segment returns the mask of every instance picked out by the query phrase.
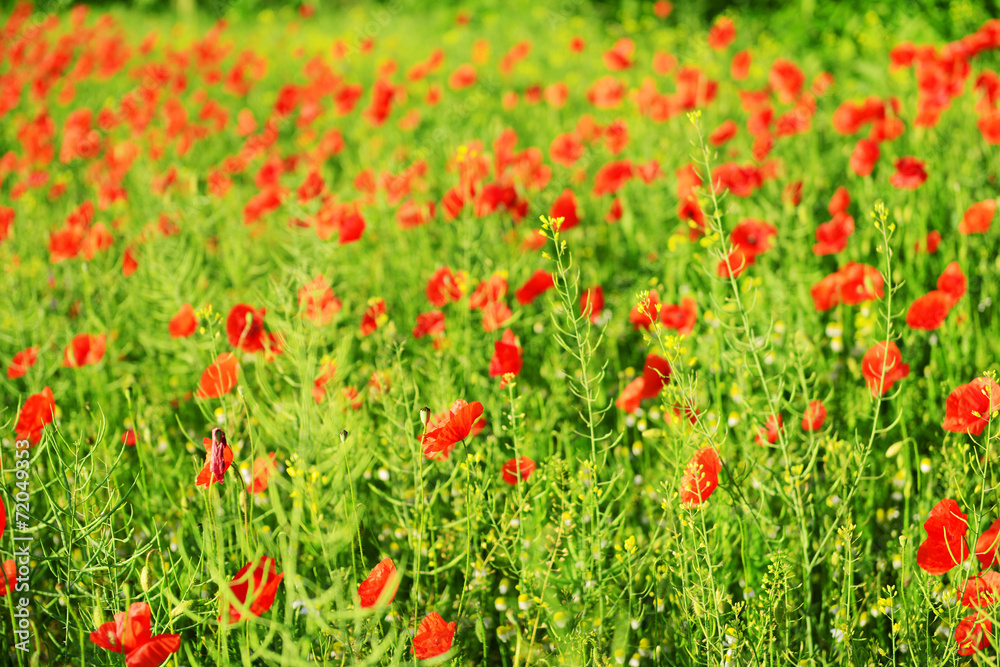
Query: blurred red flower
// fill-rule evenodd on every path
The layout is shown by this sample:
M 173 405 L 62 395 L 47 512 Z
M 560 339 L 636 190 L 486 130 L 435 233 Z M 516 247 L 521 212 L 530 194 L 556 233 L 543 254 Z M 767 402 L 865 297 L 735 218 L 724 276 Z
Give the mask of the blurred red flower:
M 722 468 L 721 460 L 713 447 L 707 447 L 696 452 L 686 467 L 681 482 L 680 498 L 682 503 L 689 505 L 698 505 L 707 500 L 718 486 L 719 482 L 719 473 Z
M 396 594 L 399 583 L 399 579 L 393 560 L 387 557 L 375 566 L 365 580 L 359 585 L 358 592 L 361 608 L 372 608 L 381 600 L 383 605 L 391 604 Z
M 882 341 L 871 346 L 862 359 L 862 374 L 866 381 L 872 396 L 884 395 L 898 381 L 908 376 L 910 368 L 908 364 L 902 362 L 902 357 L 899 349 L 894 341 Z
M 47 386 L 39 393 L 31 395 L 23 404 L 14 430 L 17 440 L 28 440 L 32 446 L 40 441 L 42 431 L 46 425 L 53 421 L 55 409 L 54 397 L 51 388 Z
M 64 367 L 76 368 L 99 363 L 105 354 L 106 344 L 106 335 L 78 334 L 64 350 Z
M 523 456 L 521 457 L 508 460 L 502 467 L 502 476 L 505 482 L 512 486 L 516 485 L 519 481 L 526 481 L 529 477 L 536 469 L 536 463 L 528 457 Z
M 446 623 L 437 612 L 433 612 L 422 620 L 413 639 L 413 645 L 412 652 L 417 659 L 425 659 L 432 658 L 447 652 L 451 649 L 456 627 L 455 622 Z
M 223 353 L 204 371 L 201 377 L 196 397 L 201 398 L 218 398 L 228 393 L 237 383 L 239 362 L 232 353 Z
M 7 371 L 7 379 L 16 379 L 24 376 L 30 368 L 34 366 L 36 362 L 39 349 L 37 346 L 32 346 L 16 353 L 13 357 Z
M 511 330 L 507 328 L 500 341 L 494 342 L 494 353 L 490 361 L 489 376 L 494 377 L 501 377 L 501 389 L 505 387 L 507 383 L 504 377 L 508 374 L 518 375 L 523 367 L 522 349 L 517 338 Z
M 814 400 L 809 403 L 804 413 L 801 425 L 803 430 L 809 432 L 817 431 L 821 429 L 827 416 L 827 411 L 825 405 L 820 400 Z
M 896 172 L 889 177 L 890 184 L 899 189 L 907 189 L 912 190 L 916 189 L 927 180 L 927 173 L 925 170 L 924 162 L 913 157 L 904 157 L 897 160 L 895 164 Z
M 187 337 L 193 334 L 197 328 L 198 321 L 191 303 L 185 303 L 180 308 L 177 313 L 170 321 L 168 327 L 169 334 L 173 338 L 180 338 Z
M 235 577 L 228 585 L 229 589 L 241 606 L 248 607 L 249 615 L 260 616 L 267 612 L 273 604 L 279 586 L 285 574 L 277 574 L 274 558 L 262 555 L 258 560 L 249 562 L 239 570 Z M 246 618 L 234 604 L 229 603 L 227 612 L 218 617 L 219 623 L 223 622 L 224 617 L 228 614 L 228 624 L 234 624 Z

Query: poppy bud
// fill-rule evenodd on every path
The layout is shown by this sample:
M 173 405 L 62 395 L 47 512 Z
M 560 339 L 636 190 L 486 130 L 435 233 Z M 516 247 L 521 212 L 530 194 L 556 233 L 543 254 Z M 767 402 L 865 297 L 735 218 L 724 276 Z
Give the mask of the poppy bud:
M 340 432 L 340 438 L 342 443 L 345 443 L 347 439 L 349 436 L 349 432 L 345 429 Z
M 425 407 L 421 408 L 420 413 L 420 419 L 423 426 L 426 426 L 429 420 L 431 412 L 430 408 L 425 406 Z

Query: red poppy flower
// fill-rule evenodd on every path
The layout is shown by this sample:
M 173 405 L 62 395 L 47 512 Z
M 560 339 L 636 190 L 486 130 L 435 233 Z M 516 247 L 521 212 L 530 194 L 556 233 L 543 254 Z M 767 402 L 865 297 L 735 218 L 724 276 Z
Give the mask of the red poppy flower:
M 897 160 L 895 164 L 896 172 L 890 176 L 890 184 L 899 189 L 907 189 L 912 190 L 916 189 L 927 180 L 927 174 L 924 167 L 925 163 L 913 157 L 904 157 Z
M 137 442 L 136 435 L 134 429 L 130 428 L 123 433 L 122 440 L 122 444 L 126 446 L 136 446 Z
M 280 339 L 273 333 L 266 333 L 264 326 L 264 317 L 267 309 L 256 309 L 251 305 L 240 303 L 233 306 L 228 315 L 226 325 L 228 342 L 234 347 L 245 352 L 265 351 L 269 353 L 280 353 L 281 349 Z
M 507 281 L 499 274 L 495 274 L 488 279 L 479 283 L 477 287 L 470 296 L 469 305 L 472 310 L 485 308 L 490 303 L 500 301 L 506 296 L 508 289 Z
M 335 362 L 331 361 L 321 367 L 321 371 L 314 381 L 314 385 L 312 390 L 314 401 L 319 404 L 326 395 L 326 385 L 335 377 L 337 366 Z
M 801 425 L 803 430 L 809 432 L 817 431 L 821 429 L 827 415 L 827 411 L 824 404 L 818 400 L 812 400 L 809 404 L 804 413 Z
M 370 305 L 363 314 L 361 322 L 361 336 L 367 336 L 374 332 L 385 319 L 386 305 L 384 299 L 374 299 L 369 301 Z
M 503 377 L 508 374 L 518 375 L 523 367 L 522 350 L 516 337 L 512 331 L 508 329 L 504 333 L 501 340 L 494 343 L 494 354 L 490 361 L 489 376 L 494 377 Z M 505 377 L 501 382 L 500 389 L 506 386 Z
M 65 349 L 64 354 L 64 366 L 74 368 L 99 363 L 105 354 L 106 344 L 106 334 L 100 334 L 96 336 L 90 334 L 77 334 Z
M 233 453 L 231 448 L 228 444 L 223 430 L 215 427 L 212 432 L 212 437 L 202 439 L 207 451 L 205 464 L 196 479 L 196 486 L 203 486 L 208 489 L 213 483 L 223 483 L 225 474 L 233 460 Z
M 601 167 L 595 177 L 595 184 L 593 190 L 594 196 L 600 196 L 606 194 L 614 194 L 630 180 L 634 175 L 633 165 L 629 159 L 620 161 L 612 162 Z
M 652 353 L 648 354 L 644 365 L 642 378 L 643 382 L 641 397 L 643 399 L 654 398 L 659 394 L 663 387 L 669 384 L 672 371 L 668 360 Z
M 400 579 L 392 559 L 387 557 L 375 566 L 364 581 L 359 585 L 358 592 L 361 608 L 371 608 L 381 601 L 383 605 L 391 604 L 396 594 Z
M 735 54 L 731 62 L 730 71 L 730 76 L 735 80 L 744 80 L 748 76 L 750 67 L 752 63 L 752 56 L 750 50 L 744 50 Z
M 190 336 L 194 333 L 198 325 L 198 321 L 191 303 L 184 303 L 177 313 L 170 321 L 168 326 L 168 330 L 172 338 L 181 338 Z
M 458 301 L 464 293 L 466 281 L 466 276 L 464 272 L 453 273 L 449 267 L 445 266 L 437 270 L 428 281 L 425 292 L 427 299 L 436 307 L 440 308 L 450 302 Z
M 970 656 L 990 646 L 990 640 L 992 636 L 992 624 L 987 615 L 977 613 L 966 617 L 956 626 L 955 639 L 958 646 L 958 654 L 962 656 Z
M 778 95 L 779 100 L 785 104 L 789 104 L 799 97 L 805 81 L 805 76 L 797 65 L 785 59 L 777 58 L 769 71 L 769 82 L 771 87 Z
M 275 459 L 276 454 L 272 452 L 266 455 L 257 457 L 254 462 L 251 473 L 251 481 L 247 488 L 248 493 L 255 494 L 260 494 L 265 492 L 268 486 L 270 475 L 276 470 Z
M 581 315 L 589 315 L 589 318 L 593 324 L 600 318 L 600 315 L 604 308 L 604 294 L 602 286 L 598 285 L 586 289 L 581 296 Z
M 24 376 L 30 368 L 34 366 L 36 362 L 39 349 L 36 345 L 18 352 L 14 355 L 8 368 L 7 375 L 8 379 L 16 379 Z
M 783 189 L 782 200 L 793 207 L 797 207 L 800 204 L 802 196 L 803 184 L 801 180 L 796 182 L 790 183 Z
M 53 393 L 50 387 L 45 387 L 42 392 L 30 396 L 22 406 L 15 428 L 16 440 L 28 440 L 32 446 L 40 441 L 42 431 L 46 425 L 53 421 L 55 409 L 55 405 Z
M 722 463 L 715 449 L 710 446 L 696 452 L 686 467 L 681 483 L 680 497 L 683 504 L 698 505 L 707 500 L 718 486 Z
M 976 543 L 974 551 L 975 556 L 980 560 L 981 565 L 984 570 L 999 562 L 997 551 L 1000 546 L 1000 519 L 996 519 L 986 531 L 982 533 Z
M 180 635 L 166 633 L 154 636 L 151 632 L 151 613 L 149 605 L 143 601 L 131 604 L 127 611 L 115 614 L 115 620 L 104 624 L 90 634 L 91 641 L 102 648 L 115 653 L 125 653 L 125 667 L 159 667 L 169 656 L 180 649 Z
M 513 315 L 509 307 L 501 301 L 489 302 L 482 308 L 482 325 L 485 332 L 492 332 L 504 325 Z
M 645 387 L 645 382 L 644 377 L 640 376 L 633 379 L 623 390 L 616 402 L 616 407 L 629 414 L 633 413 L 640 407 Z
M 714 146 L 722 146 L 733 138 L 738 133 L 738 127 L 733 120 L 727 119 L 714 130 L 709 136 L 709 142 Z
M 871 174 L 880 156 L 880 149 L 877 142 L 866 138 L 861 138 L 857 143 L 851 155 L 849 162 L 851 170 L 860 177 L 866 177 Z
M 708 44 L 714 50 L 723 50 L 733 42 L 736 36 L 736 30 L 734 22 L 730 18 L 722 16 L 716 19 L 709 32 L 708 37 Z
M 249 608 L 249 614 L 260 616 L 268 611 L 273 604 L 279 586 L 285 573 L 277 574 L 274 558 L 263 556 L 256 562 L 252 561 L 243 566 L 228 585 L 229 589 L 241 606 Z M 228 624 L 234 624 L 244 619 L 243 613 L 231 602 L 228 606 Z M 218 616 L 220 624 L 226 614 Z
M 677 58 L 673 54 L 666 52 L 655 52 L 653 59 L 653 72 L 661 76 L 667 76 L 677 68 L 678 62 Z
M 936 253 L 941 243 L 941 233 L 935 230 L 930 232 L 929 232 L 923 241 L 919 241 L 914 245 L 915 252 L 926 252 L 930 254 Z
M 529 305 L 539 296 L 546 291 L 554 287 L 554 280 L 552 275 L 542 269 L 538 269 L 532 275 L 515 293 L 515 297 L 520 305 Z
M 951 392 L 946 400 L 946 415 L 942 425 L 945 430 L 960 433 L 966 433 L 976 436 L 980 435 L 990 420 L 994 412 L 1000 409 L 1000 386 L 996 381 L 986 377 L 977 377 L 967 384 L 958 386 Z
M 890 390 L 893 384 L 909 375 L 909 364 L 903 363 L 899 349 L 895 342 L 889 341 L 884 341 L 875 344 L 866 352 L 862 360 L 862 374 L 866 381 L 872 396 L 883 395 Z
M 764 426 L 760 428 L 755 440 L 756 444 L 764 444 L 765 441 L 770 444 L 774 444 L 779 439 L 779 432 L 783 427 L 783 422 L 782 415 L 778 413 L 776 420 L 774 416 L 769 416 L 766 421 Z
M 8 592 L 14 592 L 17 581 L 17 566 L 14 560 L 9 559 L 4 561 L 0 570 L 0 597 L 6 596 Z
M 320 327 L 330 324 L 342 308 L 342 302 L 334 293 L 330 285 L 325 279 L 322 273 L 298 290 L 298 303 L 303 317 L 313 322 L 315 326 Z
M 675 329 L 679 335 L 687 335 L 692 332 L 697 320 L 697 304 L 693 298 L 686 296 L 681 299 L 680 305 L 665 304 L 660 309 L 660 321 L 667 329 Z
M 653 11 L 656 16 L 661 19 L 667 18 L 673 12 L 673 5 L 667 0 L 657 0 L 653 6 Z
M 997 208 L 997 199 L 988 199 L 971 205 L 965 212 L 962 220 L 959 225 L 959 232 L 965 234 L 984 233 L 989 230 Z
M 964 606 L 972 608 L 981 608 L 991 606 L 996 603 L 1000 594 L 1000 573 L 986 569 L 981 574 L 969 578 L 965 583 L 964 590 L 957 591 L 959 603 Z
M 550 146 L 549 153 L 550 158 L 553 162 L 569 169 L 584 155 L 584 145 L 577 137 L 575 133 L 564 133 L 555 137 Z
M 526 481 L 529 477 L 536 469 L 536 463 L 528 457 L 522 456 L 522 457 L 508 460 L 502 467 L 502 476 L 505 482 L 512 486 L 516 485 L 519 481 Z
M 640 328 L 648 329 L 652 324 L 652 322 L 658 318 L 660 310 L 660 301 L 658 293 L 652 289 L 648 294 L 646 299 L 632 308 L 629 315 L 629 320 L 636 331 Z
M 630 39 L 626 37 L 618 40 L 610 50 L 606 51 L 603 55 L 603 60 L 606 67 L 612 71 L 620 71 L 630 68 L 633 64 L 633 56 L 635 49 L 635 43 Z
M 968 282 L 958 262 L 951 262 L 938 278 L 937 285 L 938 290 L 947 294 L 950 298 L 952 306 L 957 302 L 966 294 Z
M 556 219 L 563 218 L 562 222 L 558 226 L 557 231 L 564 231 L 572 228 L 578 225 L 580 221 L 577 209 L 577 200 L 573 190 L 566 188 L 553 203 L 550 209 L 549 218 Z
M 430 335 L 435 338 L 442 336 L 445 332 L 445 316 L 443 312 L 439 310 L 435 310 L 424 313 L 418 314 L 416 319 L 417 323 L 412 332 L 414 338 L 419 339 L 425 336 Z
M 924 526 L 927 537 L 917 550 L 917 562 L 920 567 L 932 575 L 942 575 L 966 560 L 970 554 L 965 539 L 968 528 L 967 515 L 962 513 L 956 501 L 952 499 L 941 500 L 932 510 Z
M 596 81 L 587 93 L 588 101 L 597 108 L 602 109 L 607 109 L 616 107 L 620 105 L 626 91 L 625 85 L 610 74 Z
M 229 393 L 237 383 L 238 371 L 239 364 L 237 358 L 231 353 L 223 353 L 204 371 L 201 377 L 198 391 L 196 393 L 197 398 L 217 398 Z
M 433 612 L 422 620 L 413 639 L 413 645 L 412 652 L 418 660 L 432 658 L 447 652 L 451 649 L 456 627 L 454 622 L 446 623 L 437 612 Z
M 943 291 L 935 290 L 916 299 L 911 305 L 906 314 L 907 325 L 913 329 L 931 331 L 939 328 L 947 317 L 953 304 L 952 297 Z
M 462 399 L 458 399 L 451 407 L 446 421 L 441 425 L 429 431 L 421 436 L 420 440 L 424 450 L 425 457 L 429 459 L 447 459 L 457 443 L 469 437 L 473 427 L 484 411 L 483 405 L 478 400 L 468 404 Z
M 820 256 L 839 253 L 845 249 L 848 241 L 855 229 L 855 220 L 851 215 L 842 211 L 835 213 L 831 221 L 820 224 L 815 233 L 817 242 L 813 247 L 814 254 Z

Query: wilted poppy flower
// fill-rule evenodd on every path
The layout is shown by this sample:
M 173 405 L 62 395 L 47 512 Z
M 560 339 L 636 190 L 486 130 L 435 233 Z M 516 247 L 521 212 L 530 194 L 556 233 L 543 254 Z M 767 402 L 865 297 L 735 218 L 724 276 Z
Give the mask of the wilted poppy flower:
M 980 435 L 990 420 L 994 412 L 1000 410 L 1000 385 L 993 379 L 986 377 L 977 377 L 969 383 L 956 387 L 949 395 L 946 401 L 946 415 L 942 425 L 945 430 L 960 433 L 966 433 L 976 436 Z
M 374 332 L 387 319 L 385 315 L 386 309 L 386 304 L 383 298 L 369 300 L 369 308 L 364 312 L 361 322 L 361 332 L 362 336 L 367 336 Z
M 971 205 L 965 212 L 962 220 L 959 225 L 959 232 L 965 234 L 984 233 L 989 230 L 997 208 L 997 199 L 988 199 Z
M 277 574 L 274 558 L 262 556 L 256 561 L 251 561 L 241 568 L 234 578 L 228 585 L 229 589 L 241 606 L 249 608 L 249 615 L 260 616 L 269 610 L 273 603 L 279 586 L 285 573 Z M 230 602 L 228 606 L 228 624 L 234 624 L 244 619 L 243 612 Z M 222 622 L 225 614 L 219 616 L 218 621 Z
M 198 391 L 196 393 L 197 398 L 217 398 L 229 393 L 237 382 L 239 362 L 232 353 L 223 353 L 204 371 L 201 377 Z
M 707 500 L 718 486 L 722 463 L 715 449 L 708 447 L 697 451 L 686 467 L 681 483 L 680 497 L 683 504 L 698 505 Z
M 506 483 L 513 486 L 517 484 L 519 479 L 525 482 L 536 468 L 535 462 L 527 456 L 522 457 L 508 460 L 502 467 L 502 477 Z
M 154 636 L 151 632 L 151 613 L 149 605 L 144 602 L 137 602 L 130 605 L 127 612 L 115 613 L 115 620 L 104 624 L 90 634 L 91 641 L 102 648 L 112 652 L 125 654 L 125 667 L 159 667 L 169 656 L 180 649 L 180 635 L 166 633 Z
M 248 493 L 257 494 L 264 493 L 268 486 L 271 473 L 276 470 L 275 459 L 276 454 L 272 452 L 266 455 L 257 457 L 254 462 L 251 473 L 251 481 L 247 488 Z
M 170 321 L 168 326 L 168 330 L 172 338 L 180 338 L 187 337 L 193 334 L 197 328 L 198 321 L 191 303 L 184 303 L 177 313 Z
M 459 398 L 451 407 L 446 421 L 441 425 L 429 431 L 421 436 L 420 440 L 424 450 L 425 457 L 429 459 L 447 459 L 455 445 L 469 436 L 475 424 L 482 414 L 484 409 L 481 402 L 475 401 L 470 404 Z
M 46 425 L 53 421 L 55 409 L 55 405 L 53 393 L 50 387 L 45 387 L 42 392 L 30 396 L 22 406 L 15 428 L 16 440 L 28 440 L 31 445 L 35 445 L 40 441 L 42 431 Z
M 809 404 L 804 413 L 801 425 L 803 430 L 809 432 L 817 431 L 821 429 L 827 415 L 827 411 L 822 401 L 816 400 L 812 400 Z
M 931 331 L 939 328 L 947 317 L 953 304 L 951 296 L 944 292 L 935 290 L 916 299 L 909 308 L 906 315 L 907 325 L 913 329 Z
M 515 297 L 520 305 L 529 305 L 540 295 L 554 286 L 554 280 L 552 275 L 543 269 L 538 269 L 532 275 L 515 293 Z
M 890 390 L 893 384 L 909 375 L 909 364 L 903 363 L 899 348 L 894 341 L 884 341 L 875 344 L 866 352 L 862 360 L 862 374 L 866 381 L 872 396 L 883 395 Z
M 589 315 L 590 322 L 595 323 L 600 317 L 600 315 L 604 308 L 604 294 L 602 286 L 598 285 L 586 289 L 581 296 L 581 315 Z
M 968 282 L 958 262 L 951 262 L 938 278 L 937 285 L 938 290 L 948 295 L 953 306 L 966 294 Z
M 956 501 L 952 499 L 941 500 L 932 510 L 924 526 L 927 537 L 917 550 L 917 562 L 920 567 L 932 575 L 942 575 L 966 560 L 970 553 L 965 540 L 968 528 L 967 515 L 962 513 Z
M 982 651 L 991 645 L 990 640 L 992 636 L 992 623 L 989 619 L 987 614 L 976 613 L 966 617 L 956 626 L 955 633 L 958 654 L 962 656 L 971 656 L 975 653 Z
M 890 184 L 899 189 L 907 189 L 912 190 L 916 189 L 927 180 L 927 174 L 924 167 L 924 162 L 912 157 L 904 157 L 896 161 L 896 172 L 890 176 Z
M 7 371 L 7 379 L 16 379 L 24 376 L 30 368 L 34 366 L 36 362 L 39 349 L 36 345 L 18 352 L 14 355 Z
M 517 338 L 512 331 L 508 329 L 504 333 L 501 340 L 494 343 L 494 353 L 490 363 L 489 373 L 491 377 L 502 377 L 500 388 L 504 388 L 507 384 L 505 376 L 509 374 L 518 375 L 523 367 L 522 349 Z
M 437 612 L 433 612 L 422 620 L 413 639 L 413 645 L 412 652 L 418 660 L 432 658 L 447 652 L 451 649 L 456 627 L 455 622 L 446 623 Z
M 205 464 L 196 479 L 196 486 L 203 486 L 208 489 L 213 483 L 223 483 L 225 474 L 233 460 L 233 452 L 227 441 L 224 431 L 215 427 L 212 431 L 212 437 L 202 439 L 207 451 Z
M 90 334 L 77 334 L 65 349 L 64 354 L 64 366 L 74 368 L 96 364 L 104 357 L 106 345 L 106 334 L 100 334 L 96 336 Z
M 8 592 L 14 592 L 17 581 L 17 566 L 14 560 L 9 559 L 4 561 L 0 570 L 0 597 L 6 596 Z
M 315 278 L 298 290 L 298 302 L 303 317 L 311 321 L 318 327 L 330 324 L 342 308 L 342 302 L 334 293 L 331 287 L 321 273 Z
M 264 325 L 264 317 L 266 312 L 264 308 L 257 309 L 247 304 L 241 303 L 233 306 L 228 315 L 226 323 L 227 338 L 230 344 L 237 349 L 247 352 L 255 352 L 264 350 L 271 353 L 277 353 L 281 351 L 280 339 L 273 334 L 265 332 Z
M 391 604 L 397 592 L 399 581 L 394 563 L 388 556 L 375 566 L 368 576 L 359 586 L 358 593 L 360 600 L 361 608 L 372 608 L 381 600 L 383 605 Z
M 708 37 L 708 44 L 714 50 L 723 50 L 730 45 L 736 36 L 736 30 L 734 22 L 730 18 L 722 16 L 716 19 L 709 32 Z

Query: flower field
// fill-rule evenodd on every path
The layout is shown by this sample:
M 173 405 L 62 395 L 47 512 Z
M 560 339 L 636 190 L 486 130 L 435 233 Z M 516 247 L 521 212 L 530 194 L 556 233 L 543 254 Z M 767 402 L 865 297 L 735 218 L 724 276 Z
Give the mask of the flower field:
M 235 2 L 186 17 L 113 8 L 12 5 L 0 11 L 0 627 L 3 664 L 20 665 L 608 665 L 997 665 L 993 624 L 1000 620 L 1000 223 L 995 223 L 1000 165 L 1000 22 L 973 5 L 952 5 L 963 36 L 949 41 L 915 17 L 891 22 L 874 10 L 818 40 L 758 12 L 705 17 L 678 2 L 625 3 L 612 17 L 582 2 L 420 9 L 400 0 L 342 10 L 305 5 L 245 12 Z

